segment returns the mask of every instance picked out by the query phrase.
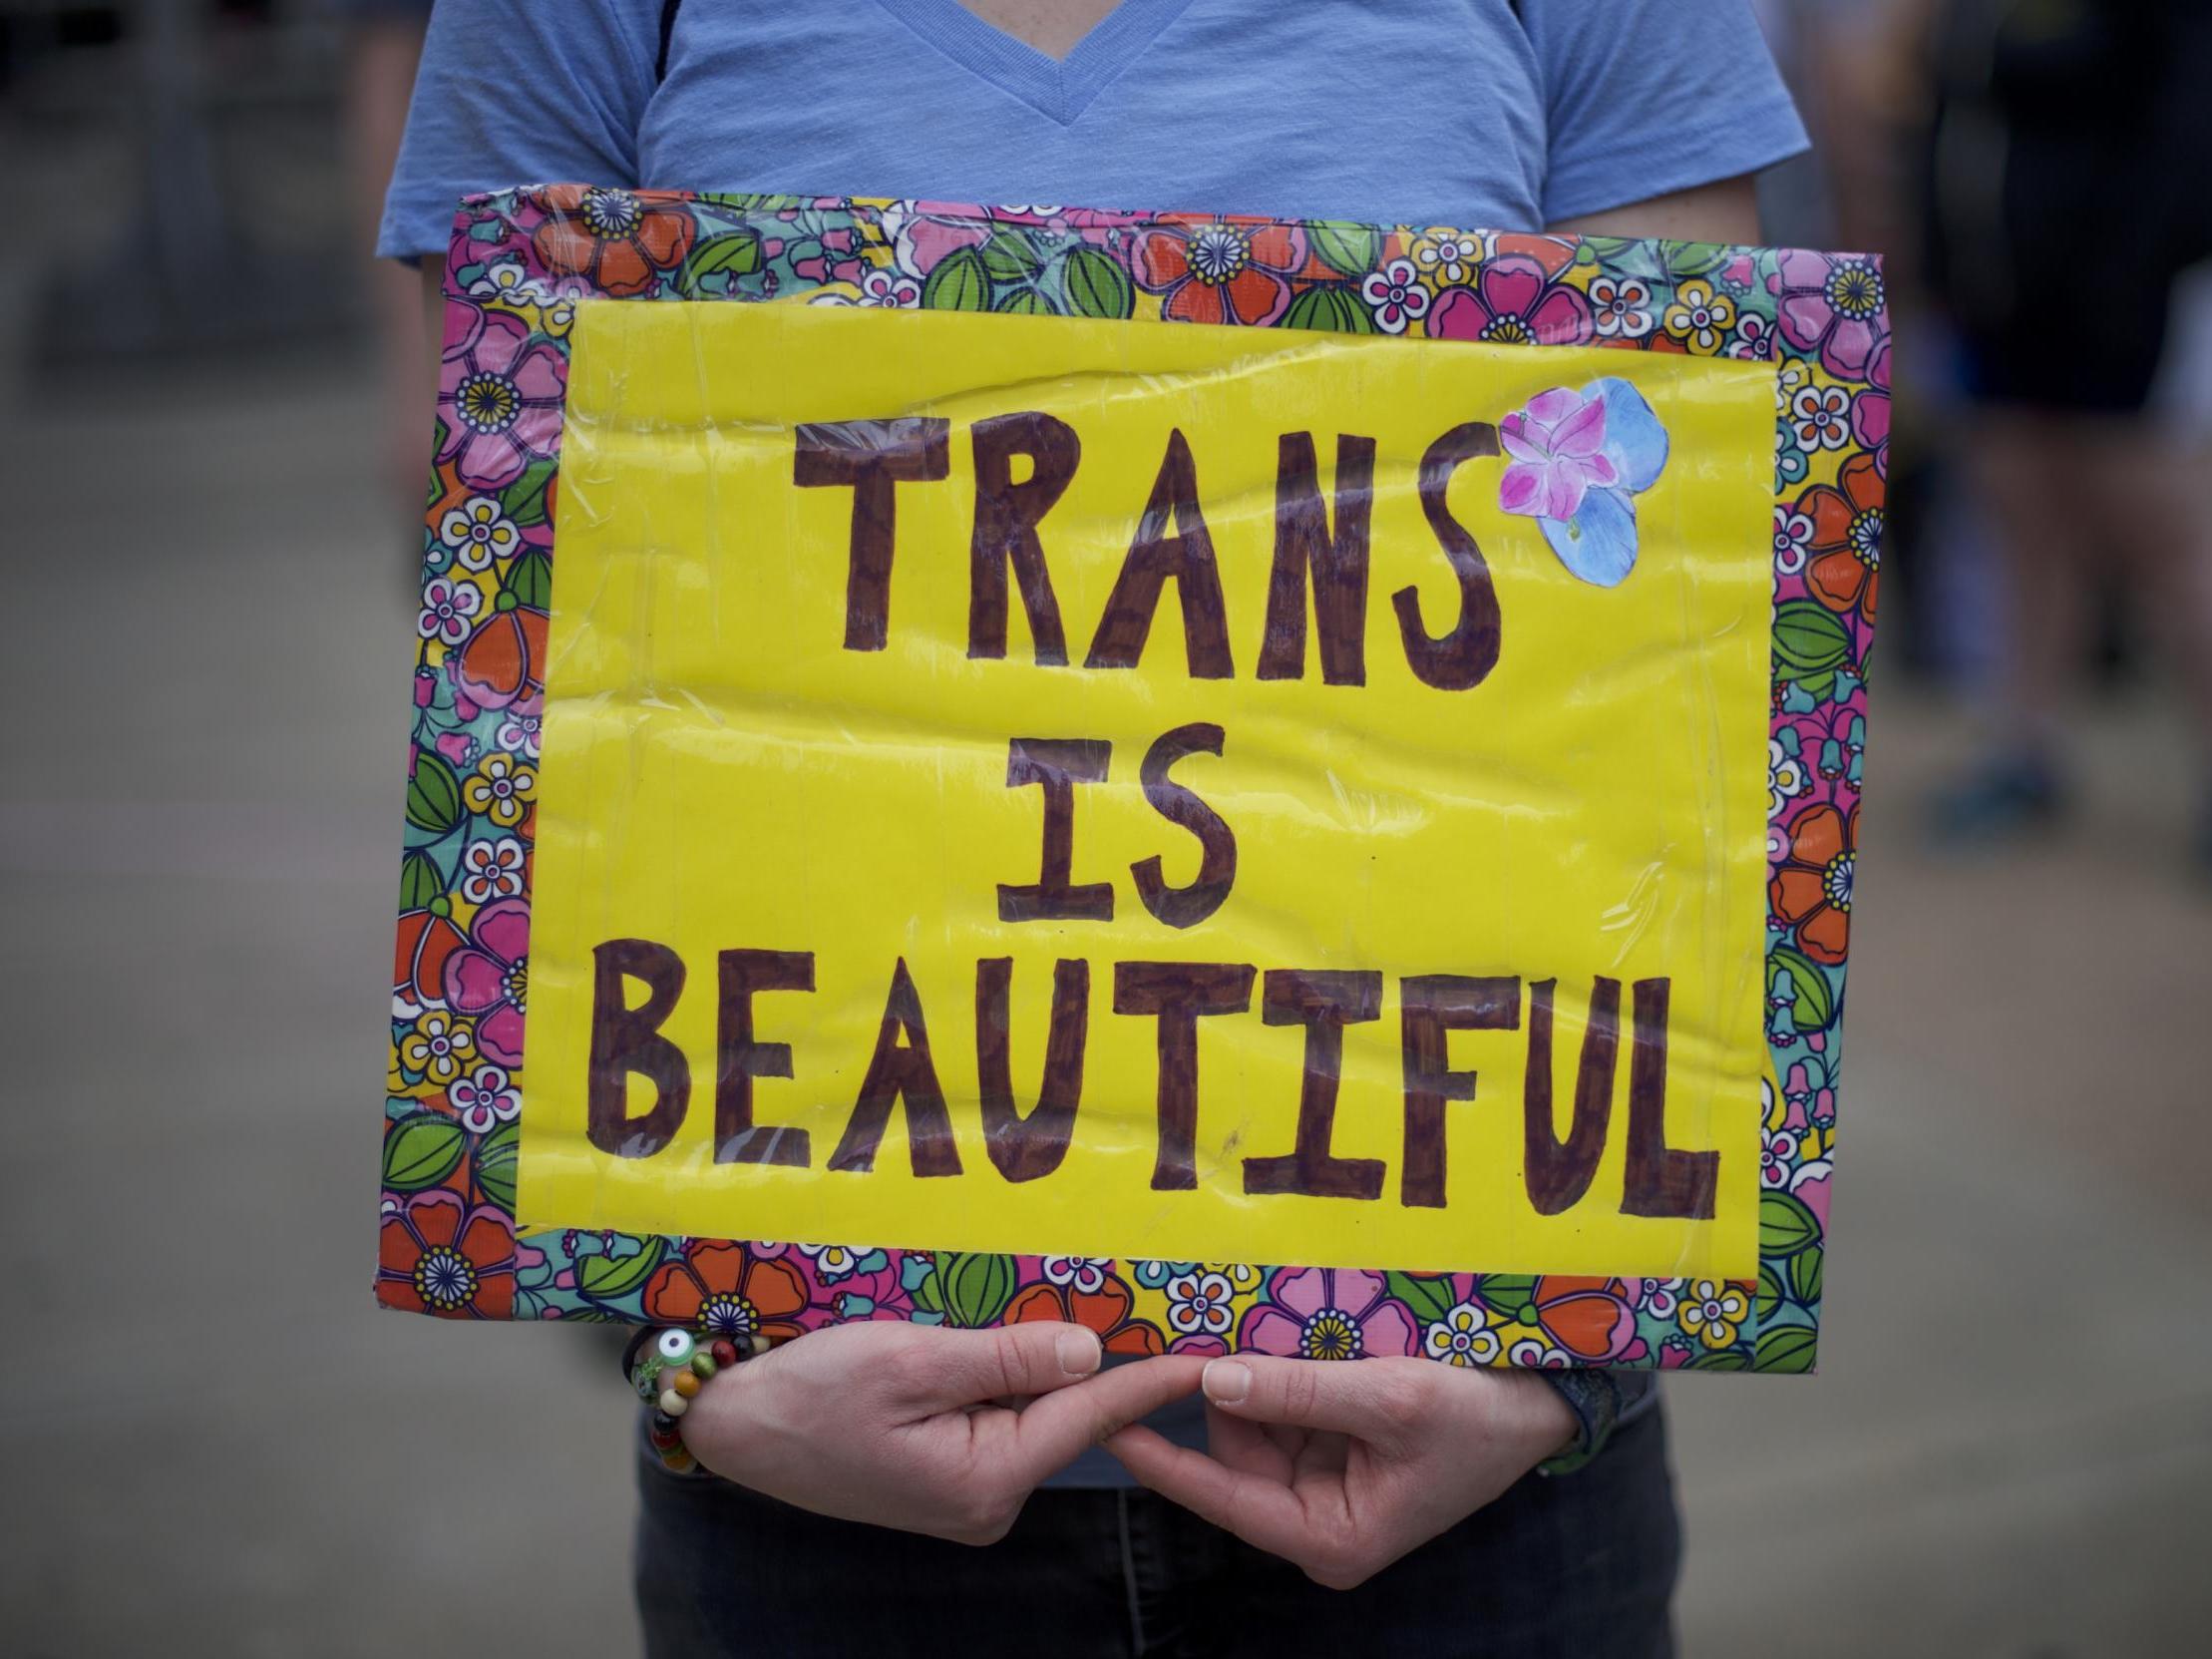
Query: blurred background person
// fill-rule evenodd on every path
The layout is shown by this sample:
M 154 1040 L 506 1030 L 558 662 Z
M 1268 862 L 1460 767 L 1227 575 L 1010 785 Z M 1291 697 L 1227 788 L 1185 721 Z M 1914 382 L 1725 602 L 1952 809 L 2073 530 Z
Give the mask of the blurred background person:
M 2212 523 L 2204 499 L 2212 462 L 2206 431 L 2150 399 L 2169 346 L 2175 285 L 2187 265 L 2212 253 L 2212 193 L 2205 184 L 2212 125 L 2212 10 L 2196 0 L 1943 0 L 1926 21 L 1933 109 L 1925 144 L 1925 271 L 1930 290 L 1956 334 L 1967 474 L 2008 580 L 1984 755 L 1934 799 L 1937 830 L 1956 843 L 1982 842 L 2052 819 L 2069 799 L 2059 740 L 2061 709 L 2077 682 L 2107 595 L 2162 633 L 2193 714 L 2201 805 L 2194 857 L 2212 877 Z

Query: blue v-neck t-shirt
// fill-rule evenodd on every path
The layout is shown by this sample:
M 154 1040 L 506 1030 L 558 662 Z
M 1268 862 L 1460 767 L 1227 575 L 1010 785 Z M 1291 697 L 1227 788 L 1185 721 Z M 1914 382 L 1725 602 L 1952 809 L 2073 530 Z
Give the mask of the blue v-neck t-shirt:
M 459 196 L 541 182 L 1265 213 L 1523 230 L 1758 170 L 1805 149 L 1804 133 L 1745 0 L 1125 0 L 1057 63 L 977 18 L 954 0 L 680 0 L 663 41 L 664 0 L 441 0 L 434 12 L 379 243 L 388 256 L 442 255 Z

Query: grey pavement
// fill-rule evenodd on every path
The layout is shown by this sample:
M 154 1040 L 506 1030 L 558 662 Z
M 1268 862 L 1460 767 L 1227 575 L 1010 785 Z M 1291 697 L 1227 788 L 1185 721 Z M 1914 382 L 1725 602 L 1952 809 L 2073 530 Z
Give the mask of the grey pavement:
M 409 645 L 403 520 L 376 492 L 374 408 L 338 370 L 56 384 L 7 411 L 0 595 L 0 1024 L 8 1143 L 0 1164 L 0 1293 L 12 1338 L 0 1357 L 0 1650 L 21 1655 L 623 1654 L 635 1650 L 625 1582 L 628 1411 L 601 1347 L 571 1329 L 454 1327 L 371 1309 L 375 1150 Z M 1957 718 L 1878 686 L 1848 1037 L 1823 1374 L 1810 1380 L 1686 1377 L 1669 1385 L 1690 1549 L 1679 1614 L 1689 1654 L 2088 1656 L 2203 1651 L 2212 1622 L 2212 1297 L 2205 1041 L 2212 906 L 2181 874 L 2189 747 L 2157 708 L 2137 703 L 2081 717 L 2091 802 L 2080 822 L 2029 851 L 1945 865 L 1915 849 L 1910 803 L 1967 742 Z

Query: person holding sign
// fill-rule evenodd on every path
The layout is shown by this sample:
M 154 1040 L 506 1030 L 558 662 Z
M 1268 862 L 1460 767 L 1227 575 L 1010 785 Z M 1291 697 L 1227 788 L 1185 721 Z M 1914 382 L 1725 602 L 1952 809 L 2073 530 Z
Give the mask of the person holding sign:
M 697 1355 L 673 1332 L 671 1392 L 698 1477 L 644 1459 L 636 1586 L 650 1653 L 1302 1652 L 1325 1646 L 1491 1653 L 1665 1651 L 1678 1540 L 1657 1402 L 1640 1377 L 1494 1371 L 1394 1358 L 1341 1366 L 1256 1354 L 1107 1364 L 1098 1335 L 1079 1324 L 1043 1321 L 987 1331 L 857 1323 L 817 1331 L 757 1357 Z M 387 255 L 441 258 L 456 196 L 541 179 L 721 190 L 784 187 L 941 199 L 1190 204 L 1260 213 L 1754 241 L 1750 174 L 1803 148 L 1802 133 L 1742 0 L 1470 0 L 1269 5 L 1255 0 L 837 0 L 774 10 L 708 0 L 451 0 L 435 14 L 384 226 Z M 1007 752 L 1007 787 L 1039 790 L 1048 828 L 1039 879 L 999 889 L 1009 910 L 1085 903 L 1049 833 L 1091 755 L 1017 742 Z M 1204 800 L 1167 775 L 1189 756 L 1220 753 L 1219 728 L 1163 732 L 1141 764 L 1164 818 L 1209 841 Z M 1268 975 L 1271 1010 L 1322 1031 L 1362 1017 L 1364 988 Z M 861 504 L 866 479 L 831 435 L 794 459 L 796 485 Z M 1173 927 L 1203 922 L 1229 877 L 1169 892 L 1155 866 L 1134 897 Z M 1206 988 L 1154 984 L 1137 972 L 1114 995 L 1155 1011 L 1167 1053 L 1171 1007 L 1196 1020 Z M 754 990 L 805 989 L 797 953 L 733 952 Z M 1144 645 L 1107 627 L 1066 651 L 1069 673 L 1111 666 Z M 617 1000 L 604 1040 L 633 1061 L 652 1036 Z M 861 603 L 847 616 L 849 649 L 880 646 L 886 621 Z M 652 954 L 639 950 L 607 970 L 651 983 Z M 895 460 L 929 478 L 927 433 Z M 1474 660 L 1426 664 L 1446 679 L 1481 675 Z M 604 1127 L 617 1145 L 631 1132 L 616 1097 Z M 771 1045 L 746 1034 L 732 1051 L 760 1059 Z M 1430 1202 L 1417 1167 L 1406 1203 Z

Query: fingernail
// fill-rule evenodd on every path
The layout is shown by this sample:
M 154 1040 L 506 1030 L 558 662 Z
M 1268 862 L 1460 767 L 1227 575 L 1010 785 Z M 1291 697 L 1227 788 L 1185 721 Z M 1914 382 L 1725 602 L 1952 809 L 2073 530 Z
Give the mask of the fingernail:
M 1235 1361 L 1216 1360 L 1205 1366 L 1202 1375 L 1202 1389 L 1209 1399 L 1222 1405 L 1242 1402 L 1250 1393 L 1252 1376 L 1249 1366 Z
M 1096 1335 L 1088 1331 L 1070 1331 L 1059 1335 L 1055 1344 L 1058 1361 L 1066 1375 L 1078 1377 L 1087 1376 L 1099 1370 L 1102 1357 L 1100 1341 Z

